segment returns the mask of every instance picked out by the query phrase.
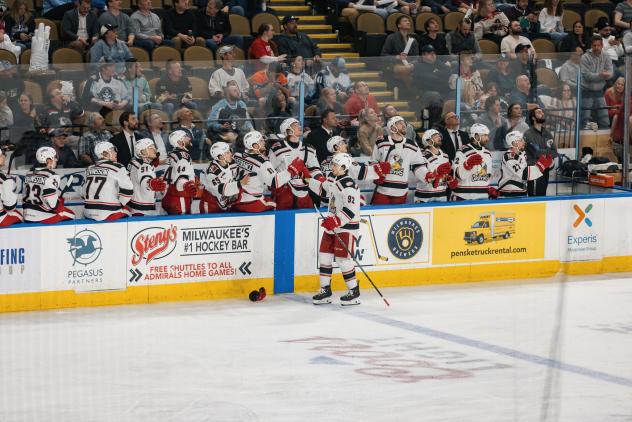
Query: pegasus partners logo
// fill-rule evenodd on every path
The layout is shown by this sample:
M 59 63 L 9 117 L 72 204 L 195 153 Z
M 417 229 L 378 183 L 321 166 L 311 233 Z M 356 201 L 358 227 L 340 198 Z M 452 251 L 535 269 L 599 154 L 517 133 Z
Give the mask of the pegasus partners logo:
M 73 266 L 78 263 L 86 266 L 96 261 L 100 256 L 102 249 L 102 243 L 100 237 L 93 231 L 85 229 L 76 234 L 74 237 L 66 239 L 69 247 L 68 251 L 73 259 Z
M 573 223 L 573 228 L 577 228 L 583 221 L 588 227 L 592 227 L 593 224 L 591 220 L 588 216 L 593 207 L 593 204 L 588 204 L 583 210 L 578 204 L 574 204 L 573 207 L 574 211 L 577 213 L 577 217 Z

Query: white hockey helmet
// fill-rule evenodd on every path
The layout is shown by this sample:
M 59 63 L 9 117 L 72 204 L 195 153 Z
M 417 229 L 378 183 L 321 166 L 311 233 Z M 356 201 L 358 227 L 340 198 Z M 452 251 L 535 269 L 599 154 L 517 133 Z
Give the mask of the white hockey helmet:
M 94 153 L 96 157 L 100 159 L 104 158 L 103 155 L 104 153 L 113 149 L 116 150 L 115 146 L 111 143 L 106 141 L 102 142 L 98 142 L 95 146 L 94 149 Z
M 169 141 L 170 145 L 174 148 L 180 147 L 184 147 L 184 140 L 188 138 L 190 139 L 189 135 L 186 131 L 182 130 L 174 130 L 169 136 Z M 182 146 L 178 145 L 182 142 Z
M 522 132 L 518 131 L 511 131 L 506 135 L 505 140 L 507 144 L 507 145 L 514 146 L 514 142 L 525 139 L 524 138 Z
M 135 142 L 134 149 L 134 153 L 137 157 L 141 157 L 141 153 L 146 149 L 152 146 L 156 147 L 155 146 L 155 144 L 153 140 L 148 138 L 143 138 Z
M 296 119 L 294 118 L 287 118 L 281 123 L 280 128 L 280 132 L 282 132 L 278 135 L 282 138 L 283 138 L 287 137 L 287 133 L 289 129 L 290 130 L 292 125 L 296 123 L 299 124 L 301 123 Z
M 40 147 L 36 152 L 36 160 L 41 164 L 46 164 L 48 159 L 56 160 L 57 156 L 55 149 L 51 147 L 43 146 L 45 147 Z
M 438 131 L 434 129 L 430 129 L 425 131 L 422 137 L 422 143 L 424 147 L 429 147 L 430 145 L 429 143 L 435 135 L 439 135 L 441 138 L 441 133 Z
M 345 168 L 345 170 L 349 170 L 353 164 L 353 160 L 351 156 L 347 153 L 336 153 L 332 158 L 332 162 L 331 160 L 332 165 L 335 164 Z
M 405 120 L 403 117 L 399 116 L 394 116 L 390 118 L 387 123 L 387 129 L 389 133 L 393 133 L 393 128 L 395 124 L 401 121 L 401 122 L 405 122 Z
M 328 139 L 326 144 L 327 148 L 327 149 L 331 154 L 336 153 L 335 146 L 339 145 L 341 143 L 346 143 L 346 141 L 343 137 L 339 136 L 332 136 L 332 137 Z
M 489 135 L 490 132 L 488 127 L 485 125 L 480 123 L 476 123 L 471 126 L 469 133 L 471 139 L 474 139 L 477 134 L 480 138 L 481 135 Z
M 210 146 L 210 153 L 211 157 L 215 160 L 219 160 L 219 157 L 225 153 L 230 151 L 230 146 L 228 143 L 222 142 L 217 142 Z
M 250 150 L 253 149 L 253 146 L 258 143 L 264 139 L 263 135 L 258 131 L 254 130 L 252 130 L 244 135 L 244 139 L 243 140 L 246 150 Z

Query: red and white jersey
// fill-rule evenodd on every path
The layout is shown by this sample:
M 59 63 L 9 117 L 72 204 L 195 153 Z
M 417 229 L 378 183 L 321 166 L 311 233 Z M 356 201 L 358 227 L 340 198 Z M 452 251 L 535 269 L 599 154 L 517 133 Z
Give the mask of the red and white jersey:
M 4 174 L 5 173 L 0 172 L 0 219 L 9 212 L 11 212 L 15 210 L 17 202 L 17 196 L 15 193 L 15 182 L 13 178 Z
M 492 167 L 492 157 L 490 151 L 483 146 L 478 146 L 473 142 L 464 145 L 457 151 L 454 162 L 455 176 L 458 181 L 458 187 L 453 191 L 454 195 L 466 200 L 485 199 L 489 198 L 488 189 L 493 170 Z M 467 159 L 471 156 L 476 154 L 480 155 L 483 161 L 480 165 L 476 165 L 472 168 L 468 170 L 464 166 Z
M 90 166 L 86 170 L 83 187 L 84 207 L 84 217 L 90 219 L 102 221 L 106 219 L 113 213 L 120 212 L 127 203 L 131 200 L 133 192 L 133 185 L 128 173 L 124 166 L 120 163 L 108 160 L 102 160 Z
M 264 194 L 270 189 L 274 189 L 283 186 L 289 182 L 291 178 L 288 170 L 276 171 L 267 157 L 259 154 L 246 153 L 236 153 L 233 158 L 235 163 L 239 168 L 241 174 L 249 176 L 248 184 L 243 186 L 243 191 L 239 202 L 246 203 L 262 199 L 265 199 Z
M 326 195 L 329 199 L 328 211 L 327 216 L 335 216 L 339 218 L 341 222 L 341 226 L 335 231 L 340 232 L 350 232 L 355 235 L 359 229 L 360 217 L 360 191 L 356 183 L 350 176 L 346 175 L 335 177 L 332 175 L 325 182 L 320 182 L 313 178 L 309 179 L 309 187 L 317 194 L 322 197 Z M 334 233 L 331 231 L 325 231 L 328 233 Z
M 372 163 L 359 163 L 352 157 L 353 161 L 351 169 L 349 169 L 348 175 L 355 180 L 375 180 L 379 178 L 378 174 L 375 170 Z M 325 177 L 329 177 L 331 170 L 331 162 L 333 155 L 327 157 L 321 162 L 320 167 L 322 172 Z
M 315 177 L 322 175 L 314 148 L 304 144 L 301 140 L 297 143 L 290 142 L 286 140 L 282 140 L 273 144 L 270 150 L 269 158 L 272 165 L 277 172 L 285 171 L 295 158 L 303 160 L 310 173 Z M 308 195 L 308 187 L 300 174 L 288 181 L 292 192 L 295 197 L 304 197 Z
M 149 186 L 150 180 L 156 178 L 154 167 L 143 159 L 136 157 L 129 162 L 128 167 L 129 174 L 133 185 L 133 194 L 131 199 L 128 204 L 129 208 L 136 214 L 151 215 L 157 215 L 156 204 L 156 192 L 152 191 Z
M 23 210 L 24 220 L 28 222 L 37 222 L 45 220 L 57 214 L 54 211 L 58 203 L 59 198 L 61 194 L 60 188 L 60 176 L 53 171 L 45 167 L 34 168 L 34 169 L 25 176 L 23 194 Z
M 389 136 L 381 140 L 378 140 L 372 154 L 372 160 L 380 162 L 390 162 L 391 169 L 389 173 L 385 175 L 384 182 L 377 186 L 376 191 L 381 194 L 394 197 L 402 197 L 408 193 L 408 188 L 409 172 L 412 171 L 419 179 L 422 171 L 426 165 L 426 161 L 422 155 L 418 145 L 413 141 L 409 139 L 404 139 L 400 141 L 395 141 Z
M 447 175 L 441 177 L 435 187 L 435 180 L 426 181 L 427 174 L 431 172 L 436 173 L 439 166 L 445 163 L 450 163 L 448 155 L 439 149 L 436 154 L 428 149 L 424 149 L 422 154 L 427 164 L 420 170 L 414 198 L 414 203 L 429 202 L 442 202 L 447 201 Z
M 501 177 L 499 183 L 499 195 L 503 197 L 521 197 L 527 195 L 527 181 L 534 180 L 542 176 L 542 173 L 536 165 L 528 166 L 526 157 L 526 153 L 522 151 L 516 154 L 511 148 L 503 154 L 501 166 Z
M 195 180 L 195 174 L 189 153 L 185 149 L 176 148 L 169 153 L 167 163 L 169 167 L 167 169 L 164 176 L 165 181 L 168 185 L 167 195 L 173 194 L 179 196 L 180 196 L 184 188 L 184 184 L 189 181 Z
M 233 203 L 237 200 L 240 192 L 240 186 L 238 182 L 239 176 L 239 169 L 234 162 L 223 168 L 219 162 L 212 160 L 201 179 L 201 181 L 204 186 L 205 191 L 203 195 L 211 195 L 222 210 L 228 210 Z

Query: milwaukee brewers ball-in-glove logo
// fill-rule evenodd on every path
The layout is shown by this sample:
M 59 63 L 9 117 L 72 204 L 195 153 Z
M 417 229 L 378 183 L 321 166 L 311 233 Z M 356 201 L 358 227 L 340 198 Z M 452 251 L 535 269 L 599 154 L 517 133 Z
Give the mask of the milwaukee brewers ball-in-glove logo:
M 400 259 L 409 259 L 416 255 L 422 246 L 423 238 L 423 232 L 420 224 L 414 219 L 406 217 L 398 220 L 393 224 L 389 230 L 387 240 L 389 249 L 394 256 Z

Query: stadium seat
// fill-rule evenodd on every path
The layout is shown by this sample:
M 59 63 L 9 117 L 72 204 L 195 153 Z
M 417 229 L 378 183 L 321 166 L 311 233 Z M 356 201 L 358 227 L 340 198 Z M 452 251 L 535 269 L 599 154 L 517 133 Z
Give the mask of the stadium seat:
M 229 16 L 231 28 L 231 35 L 235 35 L 250 36 L 252 33 L 248 19 L 232 12 Z
M 233 51 L 234 60 L 242 61 L 246 60 L 246 55 L 243 49 L 242 49 L 238 47 L 234 46 Z
M 593 9 L 597 9 L 601 10 L 605 12 L 611 17 L 615 8 L 615 5 L 611 2 L 609 1 L 599 0 L 591 3 L 590 6 Z
M 450 12 L 444 16 L 444 27 L 446 32 L 449 31 L 455 30 L 460 22 L 463 18 L 464 14 L 460 12 Z
M 184 61 L 187 66 L 194 68 L 209 68 L 214 66 L 214 60 L 212 52 L 208 48 L 199 46 L 191 46 L 184 50 L 183 55 Z
M 59 48 L 53 52 L 51 62 L 54 68 L 62 70 L 72 69 L 75 70 L 80 69 L 84 66 L 77 66 L 77 64 L 83 64 L 83 57 L 81 53 L 74 49 L 68 48 Z
M 395 12 L 397 13 L 390 14 L 387 19 L 386 22 L 386 31 L 391 32 L 397 32 L 398 30 L 396 23 L 397 19 L 402 16 L 409 16 L 405 14 L 400 12 Z M 412 23 L 412 18 L 408 17 L 411 19 L 411 24 L 415 25 L 413 21 Z M 415 30 L 412 27 L 411 30 Z
M 384 21 L 381 17 L 376 14 L 372 13 L 362 13 L 358 18 L 356 22 L 357 32 L 364 32 L 368 34 L 385 34 L 385 25 Z
M 415 23 L 415 27 L 417 32 L 425 32 L 424 26 L 425 22 L 431 18 L 435 18 L 438 23 L 439 27 L 439 32 L 443 32 L 443 24 L 442 20 L 440 16 L 434 13 L 430 12 L 423 12 L 416 17 Z
M 39 83 L 35 82 L 31 80 L 24 80 L 25 91 L 31 95 L 34 104 L 43 104 L 43 91 Z
M 125 112 L 124 110 L 114 110 L 107 113 L 104 118 L 105 122 L 108 126 L 114 126 L 118 127 L 119 125 L 119 118 L 121 114 Z
M 136 60 L 141 63 L 151 63 L 150 55 L 149 54 L 145 49 L 139 47 L 131 46 L 133 47 L 129 47 L 129 49 L 131 53 Z
M 31 49 L 27 49 L 23 51 L 20 56 L 20 64 L 25 65 L 29 65 L 30 63 L 31 53 Z
M 0 60 L 5 60 L 9 62 L 14 65 L 18 64 L 17 63 L 17 59 L 15 55 L 10 51 L 2 49 L 0 49 Z
M 36 18 L 35 21 L 35 25 L 36 29 L 39 24 L 39 23 L 43 23 L 51 28 L 50 31 L 50 40 L 59 40 L 59 30 L 58 25 L 55 21 L 43 18 Z
M 148 83 L 150 90 L 150 92 L 154 94 L 154 95 L 158 94 L 156 92 L 156 86 L 160 78 L 158 77 L 156 77 L 149 80 Z
M 536 72 L 538 84 L 542 84 L 552 89 L 558 89 L 560 82 L 558 77 L 555 71 L 550 69 L 541 67 L 536 69 Z
M 594 27 L 597 22 L 599 18 L 604 17 L 610 21 L 608 14 L 602 10 L 598 9 L 590 9 L 585 13 L 584 18 L 585 26 L 587 27 L 594 28 Z
M 566 31 L 572 32 L 573 28 L 573 24 L 578 21 L 584 22 L 582 18 L 578 13 L 571 10 L 565 10 L 562 17 L 562 22 L 563 26 Z
M 198 77 L 189 76 L 188 78 L 190 83 L 192 87 L 192 95 L 195 100 L 200 100 L 198 99 L 206 100 L 210 98 L 208 88 L 208 81 Z
M 497 43 L 491 40 L 487 39 L 480 39 L 479 44 L 482 54 L 487 55 L 495 55 L 500 53 L 500 49 Z
M 152 52 L 152 60 L 153 66 L 158 68 L 163 69 L 167 60 L 176 60 L 181 61 L 182 57 L 179 51 L 173 47 L 167 46 L 160 46 L 155 48 Z
M 555 45 L 551 40 L 543 38 L 539 38 L 532 41 L 532 44 L 535 50 L 538 54 L 543 53 L 555 53 L 556 49 Z
M 253 32 L 256 32 L 261 24 L 266 23 L 273 25 L 276 34 L 281 33 L 281 29 L 279 19 L 274 15 L 270 13 L 264 13 L 260 13 L 256 15 L 252 18 L 251 25 Z
M 162 9 L 164 8 L 163 1 L 161 0 L 152 0 L 151 2 L 152 8 L 157 9 Z

